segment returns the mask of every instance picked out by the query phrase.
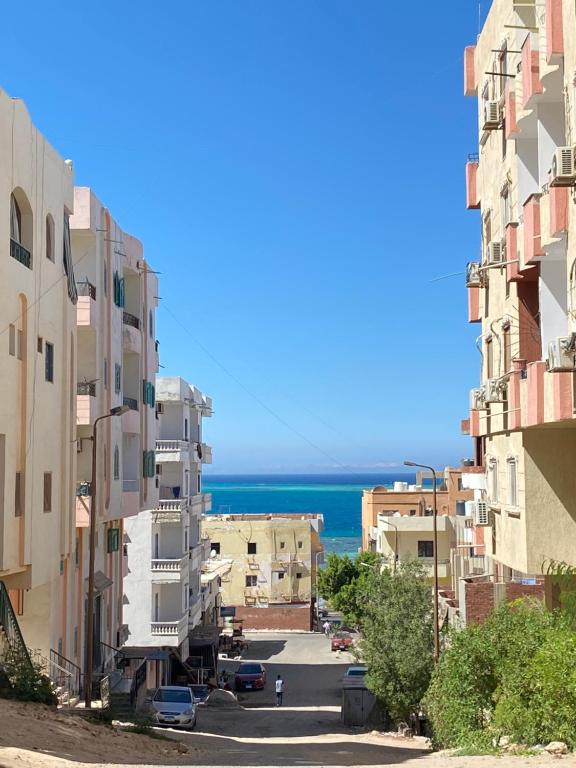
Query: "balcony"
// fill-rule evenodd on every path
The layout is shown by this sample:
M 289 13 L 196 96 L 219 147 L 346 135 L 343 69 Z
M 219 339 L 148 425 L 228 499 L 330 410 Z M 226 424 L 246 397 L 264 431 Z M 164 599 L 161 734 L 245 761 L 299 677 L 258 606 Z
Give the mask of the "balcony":
M 77 385 L 77 395 L 87 395 L 91 397 L 96 397 L 96 382 L 78 382 Z
M 30 252 L 14 239 L 10 238 L 10 253 L 11 257 L 18 261 L 25 266 L 30 269 L 32 269 L 32 257 Z
M 188 614 L 186 613 L 179 621 L 151 622 L 151 632 L 152 636 L 157 637 L 174 638 L 175 644 L 179 645 L 185 638 L 188 632 Z
M 180 462 L 188 459 L 190 450 L 190 441 L 177 439 L 179 440 L 156 440 L 156 455 L 158 463 L 167 462 Z
M 505 87 L 504 105 L 505 115 L 505 139 L 514 139 L 519 137 L 520 133 L 517 123 L 516 108 L 516 94 L 515 87 L 507 83 Z
M 78 298 L 78 302 L 76 307 L 77 319 L 77 326 L 82 327 L 88 327 L 95 330 L 98 325 L 98 306 L 96 302 L 96 287 L 87 281 L 77 282 Z
M 469 155 L 466 165 L 466 208 L 470 210 L 480 208 L 480 202 L 478 192 L 478 175 L 479 163 L 478 156 Z
M 130 409 L 127 412 L 122 414 L 122 429 L 124 433 L 135 434 L 140 434 L 141 429 L 141 425 L 138 400 L 137 399 L 125 396 L 122 403 Z
M 136 515 L 140 510 L 140 483 L 139 479 L 124 479 L 122 482 L 122 517 L 128 517 Z
M 197 460 L 202 462 L 204 464 L 212 464 L 212 448 L 206 444 L 202 443 L 197 443 L 195 447 L 196 447 Z
M 532 109 L 536 98 L 543 93 L 543 87 L 540 78 L 540 58 L 538 50 L 533 49 L 532 35 L 529 33 L 522 47 L 522 58 L 521 62 L 522 80 L 522 93 L 523 107 L 526 109 Z
M 482 318 L 480 296 L 481 287 L 468 287 L 468 322 L 471 323 L 481 322 Z
M 524 265 L 533 265 L 540 257 L 544 255 L 541 245 L 540 206 L 540 194 L 533 194 L 528 198 L 523 207 L 523 221 Z
M 560 57 L 564 54 L 563 12 L 562 7 L 562 0 L 546 0 L 546 9 L 545 13 L 546 23 L 546 57 L 548 64 Z
M 77 425 L 93 425 L 97 415 L 96 384 L 95 382 L 77 382 Z
M 187 554 L 179 558 L 155 558 L 151 560 L 151 569 L 154 582 L 163 582 L 167 583 L 171 582 L 180 581 L 182 574 L 186 571 L 189 558 Z
M 204 550 L 201 540 L 198 544 L 190 549 L 190 561 L 189 565 L 190 571 L 200 572 L 203 560 Z
M 75 509 L 76 527 L 83 528 L 89 527 L 91 507 L 92 499 L 91 500 L 92 492 L 91 482 L 86 481 L 77 483 L 76 488 L 76 500 Z
M 475 68 L 475 54 L 476 46 L 467 46 L 464 50 L 464 96 L 475 96 L 477 93 L 477 82 Z
M 140 328 L 140 320 L 134 315 L 124 310 L 123 315 L 123 352 L 130 353 L 140 354 L 142 346 L 142 338 Z
M 192 629 L 200 624 L 202 616 L 203 604 L 202 596 L 199 594 L 195 594 L 189 598 L 188 621 L 188 628 Z

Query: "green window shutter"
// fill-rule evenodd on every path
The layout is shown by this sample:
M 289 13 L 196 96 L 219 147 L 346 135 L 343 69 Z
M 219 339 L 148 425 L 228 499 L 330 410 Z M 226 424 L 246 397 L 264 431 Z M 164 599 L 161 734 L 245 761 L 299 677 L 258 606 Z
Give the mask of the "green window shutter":
M 125 304 L 125 282 L 124 278 L 120 278 L 120 302 L 119 306 L 124 308 Z
M 117 552 L 119 549 L 119 528 L 110 528 L 107 532 L 107 553 Z
M 115 367 L 115 392 L 120 394 L 121 388 L 121 382 L 122 366 L 116 362 Z
M 156 406 L 155 405 L 155 389 L 154 385 L 150 382 L 150 401 L 149 405 L 152 407 Z

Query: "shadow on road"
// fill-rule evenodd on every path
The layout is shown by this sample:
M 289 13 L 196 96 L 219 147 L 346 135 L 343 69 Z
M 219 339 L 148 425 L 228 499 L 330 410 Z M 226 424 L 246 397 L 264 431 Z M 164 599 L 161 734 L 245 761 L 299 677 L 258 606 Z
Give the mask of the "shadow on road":
M 260 639 L 256 640 L 253 640 L 249 643 L 247 651 L 244 655 L 243 660 L 252 660 L 257 659 L 263 661 L 281 653 L 285 648 L 286 644 L 286 640 L 277 640 Z

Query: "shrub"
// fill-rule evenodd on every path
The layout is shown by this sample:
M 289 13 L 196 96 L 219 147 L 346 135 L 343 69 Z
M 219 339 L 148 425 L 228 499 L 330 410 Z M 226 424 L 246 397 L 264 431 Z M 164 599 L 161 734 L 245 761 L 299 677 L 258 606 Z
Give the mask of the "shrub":
M 2 667 L 0 677 L 0 697 L 40 703 L 50 705 L 57 705 L 57 698 L 49 678 L 44 674 L 40 665 L 34 661 L 30 662 L 25 655 L 10 648 L 4 655 L 1 662 Z

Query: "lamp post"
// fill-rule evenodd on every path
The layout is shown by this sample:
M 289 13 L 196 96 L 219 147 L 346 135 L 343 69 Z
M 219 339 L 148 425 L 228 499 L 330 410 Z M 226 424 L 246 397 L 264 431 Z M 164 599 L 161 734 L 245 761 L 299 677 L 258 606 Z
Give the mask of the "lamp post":
M 314 554 L 315 562 L 315 588 L 316 604 L 315 608 L 316 618 L 316 630 L 319 631 L 320 618 L 319 609 L 319 558 L 325 554 L 323 549 Z
M 394 555 L 393 572 L 396 573 L 396 566 L 398 558 L 398 527 L 389 521 L 387 516 L 384 514 L 380 514 L 379 517 L 382 522 L 388 525 L 393 528 L 395 532 L 394 541 Z
M 115 416 L 119 416 L 128 411 L 128 406 L 123 405 L 112 408 L 109 413 L 95 419 L 94 424 L 92 442 L 91 499 L 89 535 L 89 562 L 87 608 L 85 665 L 84 692 L 85 708 L 90 710 L 92 702 L 92 679 L 94 648 L 93 638 L 94 626 L 94 581 L 96 524 L 97 510 L 96 506 L 97 492 L 97 426 L 100 421 Z
M 434 584 L 433 589 L 433 598 L 434 602 L 433 617 L 434 647 L 434 657 L 435 663 L 438 663 L 440 651 L 439 624 L 438 605 L 438 559 L 437 536 L 437 477 L 436 472 L 433 467 L 410 461 L 404 461 L 404 465 L 412 467 L 416 467 L 428 470 L 432 473 L 433 479 L 433 580 Z

